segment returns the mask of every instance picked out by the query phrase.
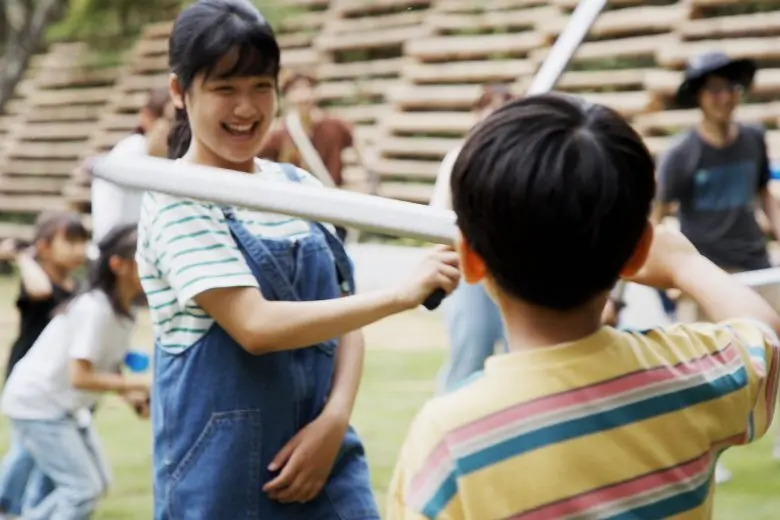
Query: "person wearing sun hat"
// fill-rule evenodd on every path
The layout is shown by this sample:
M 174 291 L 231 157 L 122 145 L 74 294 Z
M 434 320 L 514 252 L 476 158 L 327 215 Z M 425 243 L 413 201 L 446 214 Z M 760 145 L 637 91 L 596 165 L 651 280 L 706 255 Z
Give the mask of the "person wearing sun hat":
M 756 270 L 770 267 L 765 235 L 756 219 L 755 208 L 760 207 L 765 213 L 775 237 L 780 236 L 780 209 L 768 190 L 770 164 L 763 125 L 739 123 L 733 117 L 744 93 L 751 89 L 758 67 L 754 60 L 729 58 L 724 52 L 715 51 L 697 55 L 690 60 L 676 94 L 678 108 L 698 108 L 701 118 L 695 126 L 678 134 L 658 162 L 658 199 L 654 213 L 656 222 L 672 212 L 675 204 L 681 229 L 702 254 L 721 267 L 732 272 Z M 716 474 L 717 481 L 722 482 L 730 479 L 730 473 L 719 464 Z M 675 311 L 675 305 L 662 294 L 666 310 L 672 315 Z

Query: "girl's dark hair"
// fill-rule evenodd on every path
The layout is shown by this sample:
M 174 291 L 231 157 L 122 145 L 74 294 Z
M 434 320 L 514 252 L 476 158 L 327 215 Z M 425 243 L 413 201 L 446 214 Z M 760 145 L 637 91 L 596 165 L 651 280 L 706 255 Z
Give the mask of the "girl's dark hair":
M 33 245 L 39 241 L 51 242 L 58 233 L 62 233 L 65 239 L 70 242 L 79 241 L 83 242 L 89 240 L 90 236 L 89 232 L 84 225 L 79 214 L 73 211 L 48 211 L 40 214 L 36 220 L 35 230 L 33 240 Z
M 149 111 L 158 119 L 164 115 L 166 105 L 167 105 L 170 100 L 170 92 L 168 86 L 151 89 L 148 93 L 147 101 L 143 108 L 147 109 Z M 143 135 L 146 133 L 140 125 L 134 131 L 135 133 Z
M 137 229 L 135 224 L 127 224 L 114 227 L 98 244 L 99 256 L 90 266 L 86 284 L 78 295 L 97 290 L 104 292 L 108 297 L 114 311 L 119 315 L 132 318 L 129 312 L 124 307 L 119 299 L 116 275 L 111 268 L 110 263 L 111 258 L 115 256 L 125 260 L 132 260 L 135 256 L 137 245 Z M 60 306 L 56 312 L 61 312 L 76 298 L 74 297 Z
M 236 53 L 235 63 L 227 70 L 219 72 L 221 78 L 256 76 L 267 76 L 277 79 L 280 67 L 280 50 L 272 28 L 259 11 L 247 0 L 199 0 L 183 11 L 176 20 L 169 41 L 169 63 L 172 72 L 176 74 L 182 91 L 188 91 L 196 76 L 202 72 L 207 78 L 214 72 L 220 60 L 232 52 Z M 168 159 L 180 159 L 190 147 L 191 133 L 186 109 L 177 108 L 174 122 L 168 137 Z

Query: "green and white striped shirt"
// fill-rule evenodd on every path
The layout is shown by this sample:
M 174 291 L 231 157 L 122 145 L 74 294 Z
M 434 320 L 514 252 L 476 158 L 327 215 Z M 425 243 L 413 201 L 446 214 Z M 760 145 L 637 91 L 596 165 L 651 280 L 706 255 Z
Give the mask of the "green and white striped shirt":
M 143 288 L 148 300 L 156 340 L 160 346 L 170 352 L 181 352 L 199 340 L 213 324 L 213 320 L 193 301 L 197 295 L 209 289 L 231 287 L 259 287 L 256 281 L 231 235 L 221 209 L 216 205 L 156 192 L 148 192 L 144 195 L 138 231 L 137 262 Z M 310 234 L 310 228 L 306 221 L 282 215 L 235 208 L 236 217 L 253 235 L 276 238 L 296 238 Z M 258 159 L 258 174 L 269 181 L 290 182 L 279 164 Z M 301 182 L 321 186 L 321 182 L 304 170 L 297 169 Z

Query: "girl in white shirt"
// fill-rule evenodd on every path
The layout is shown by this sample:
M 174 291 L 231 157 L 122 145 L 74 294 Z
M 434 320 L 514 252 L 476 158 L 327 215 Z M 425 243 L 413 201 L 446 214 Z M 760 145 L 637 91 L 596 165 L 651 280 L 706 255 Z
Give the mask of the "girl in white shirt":
M 15 432 L 34 460 L 36 466 L 54 482 L 55 490 L 30 511 L 24 511 L 24 518 L 30 520 L 56 518 L 64 520 L 79 520 L 89 517 L 99 497 L 106 489 L 110 479 L 108 466 L 91 419 L 90 411 L 104 392 L 120 393 L 142 416 L 148 416 L 149 387 L 147 382 L 129 380 L 122 375 L 121 366 L 129 349 L 134 323 L 132 302 L 142 291 L 135 261 L 137 235 L 134 225 L 123 225 L 112 230 L 99 244 L 100 256 L 93 266 L 87 290 L 67 304 L 45 329 L 26 356 L 17 364 L 5 387 L 1 401 L 2 412 L 10 418 Z

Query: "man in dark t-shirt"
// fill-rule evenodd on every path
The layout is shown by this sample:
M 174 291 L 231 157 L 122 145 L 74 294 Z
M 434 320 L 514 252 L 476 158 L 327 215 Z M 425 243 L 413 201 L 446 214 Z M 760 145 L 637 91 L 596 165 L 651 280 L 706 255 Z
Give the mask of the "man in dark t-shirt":
M 681 230 L 703 254 L 725 269 L 732 271 L 743 271 L 770 267 L 764 234 L 756 219 L 755 211 L 759 207 L 765 212 L 775 236 L 780 236 L 780 212 L 768 189 L 770 177 L 769 161 L 762 127 L 737 123 L 732 118 L 744 90 L 750 87 L 757 68 L 751 60 L 731 60 L 723 54 L 713 52 L 698 56 L 691 61 L 686 72 L 686 78 L 678 92 L 678 103 L 684 107 L 698 107 L 702 115 L 701 123 L 677 136 L 659 163 L 659 202 L 656 212 L 656 220 L 670 212 L 672 203 L 677 203 Z

